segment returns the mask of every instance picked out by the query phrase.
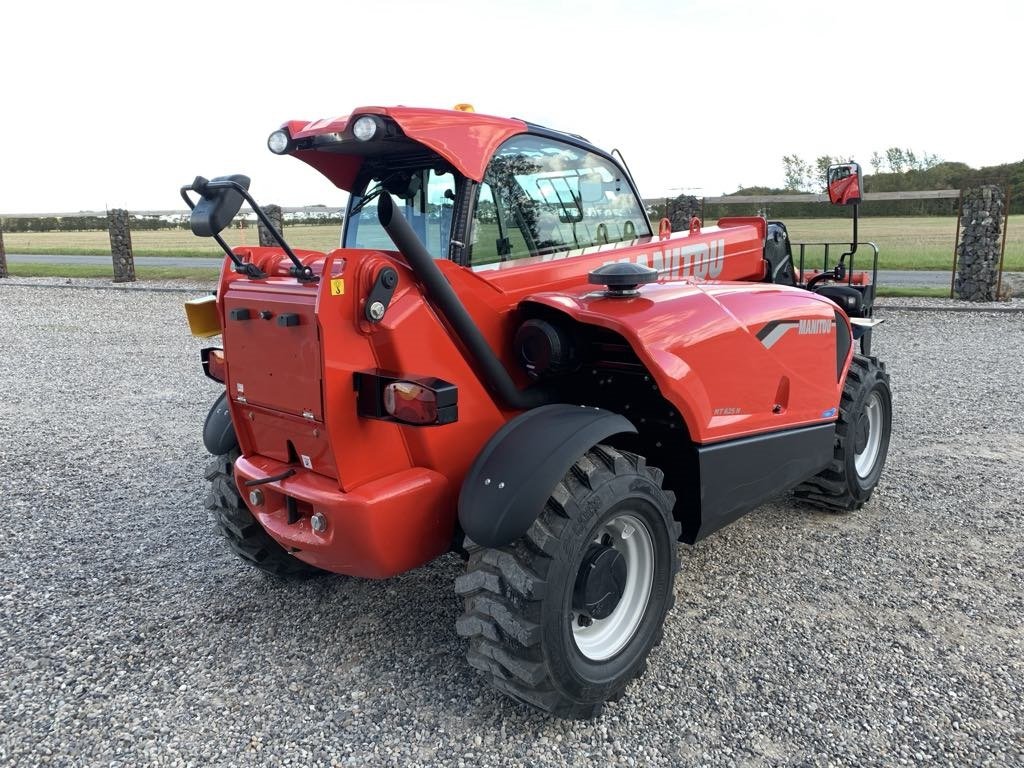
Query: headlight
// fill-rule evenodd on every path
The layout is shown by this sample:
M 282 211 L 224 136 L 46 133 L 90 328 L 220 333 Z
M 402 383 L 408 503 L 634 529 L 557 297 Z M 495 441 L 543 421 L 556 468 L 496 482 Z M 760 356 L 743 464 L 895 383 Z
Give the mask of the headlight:
M 371 116 L 362 116 L 357 119 L 353 125 L 353 134 L 359 141 L 367 141 L 373 138 L 377 134 L 378 126 L 377 120 Z
M 268 138 L 267 145 L 271 152 L 278 155 L 286 153 L 290 147 L 291 142 L 290 137 L 285 130 L 277 130 L 270 134 Z

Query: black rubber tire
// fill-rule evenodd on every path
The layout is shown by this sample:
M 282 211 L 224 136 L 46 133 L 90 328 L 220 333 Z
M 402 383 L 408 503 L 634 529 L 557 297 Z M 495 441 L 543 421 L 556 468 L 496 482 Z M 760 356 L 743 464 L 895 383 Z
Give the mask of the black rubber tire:
M 457 634 L 469 638 L 468 662 L 490 676 L 495 687 L 517 700 L 560 717 L 585 718 L 598 716 L 605 701 L 619 699 L 628 683 L 643 673 L 650 650 L 662 640 L 665 616 L 674 603 L 674 580 L 679 568 L 677 545 L 681 525 L 673 519 L 674 494 L 661 488 L 663 472 L 646 466 L 644 458 L 599 444 L 580 458 L 557 486 L 537 520 L 520 540 L 498 549 L 471 547 L 466 573 L 456 580 L 455 591 L 465 599 L 465 612 L 457 621 Z M 624 648 L 608 659 L 596 662 L 586 658 L 578 651 L 569 622 L 575 578 L 586 551 L 600 525 L 626 509 L 646 526 L 653 546 L 653 585 L 643 617 Z
M 892 420 L 891 390 L 884 363 L 879 362 L 878 358 L 855 354 L 843 388 L 836 428 L 836 437 L 833 460 L 825 470 L 793 489 L 796 497 L 828 511 L 845 512 L 861 508 L 870 498 L 880 478 L 889 446 Z M 864 477 L 860 476 L 855 467 L 855 437 L 858 425 L 865 416 L 865 407 L 872 392 L 878 391 L 882 407 L 882 432 L 878 455 L 870 472 Z
M 238 491 L 232 471 L 234 460 L 240 455 L 237 449 L 217 457 L 206 467 L 205 478 L 212 483 L 205 503 L 212 516 L 217 532 L 224 537 L 232 551 L 248 564 L 264 572 L 278 577 L 299 578 L 328 573 L 291 556 L 267 533 L 249 511 Z

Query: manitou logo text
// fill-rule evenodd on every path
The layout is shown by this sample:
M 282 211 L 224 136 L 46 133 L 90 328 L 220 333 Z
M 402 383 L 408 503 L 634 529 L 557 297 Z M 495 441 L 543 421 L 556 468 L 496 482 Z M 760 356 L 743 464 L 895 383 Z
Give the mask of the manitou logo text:
M 708 242 L 634 253 L 610 260 L 604 263 L 631 262 L 654 268 L 662 275 L 671 279 L 691 277 L 704 280 L 717 279 L 723 273 L 725 254 L 725 239 L 718 239 Z M 484 271 L 502 268 L 504 266 L 523 265 L 527 263 L 547 263 L 592 253 L 594 249 L 588 249 L 566 251 L 559 251 L 513 262 L 497 262 L 472 266 L 473 271 Z
M 667 249 L 641 253 L 628 259 L 642 265 L 650 266 L 669 278 L 693 277 L 701 279 L 716 279 L 723 271 L 725 252 L 725 239 L 720 239 L 707 242 Z
M 757 334 L 757 338 L 761 341 L 766 349 L 770 349 L 791 330 L 797 329 L 799 335 L 817 335 L 832 334 L 835 320 L 829 319 L 800 319 L 798 320 L 772 320 L 765 324 Z
M 832 328 L 833 320 L 829 319 L 800 319 L 799 324 L 798 334 L 823 334 L 830 333 Z

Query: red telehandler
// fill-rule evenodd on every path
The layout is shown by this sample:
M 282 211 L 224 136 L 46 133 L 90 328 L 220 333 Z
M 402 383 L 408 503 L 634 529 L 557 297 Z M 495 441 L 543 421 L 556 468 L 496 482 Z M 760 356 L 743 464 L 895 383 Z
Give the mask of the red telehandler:
M 869 351 L 878 249 L 870 272 L 852 270 L 857 236 L 834 265 L 811 271 L 795 261 L 784 224 L 757 217 L 733 217 L 675 232 L 666 219 L 653 226 L 625 164 L 580 137 L 529 123 L 462 110 L 365 107 L 341 118 L 285 124 L 268 138 L 270 151 L 306 162 L 350 195 L 339 249 L 326 253 L 292 249 L 250 195 L 248 177 L 196 178 L 182 189 L 194 234 L 214 238 L 227 253 L 216 294 L 187 306 L 194 333 L 222 336 L 222 346 L 202 350 L 202 369 L 223 388 L 204 425 L 211 510 L 232 551 L 256 567 L 280 576 L 330 572 L 383 580 L 455 551 L 467 561 L 454 586 L 466 605 L 455 629 L 469 641 L 468 661 L 510 697 L 563 717 L 592 717 L 641 673 L 674 600 L 678 542 L 695 543 L 784 489 L 827 510 L 857 510 L 869 499 L 883 469 L 892 424 L 889 376 Z M 228 247 L 220 234 L 247 200 L 280 247 Z M 829 170 L 834 202 L 857 205 L 861 169 L 851 162 Z

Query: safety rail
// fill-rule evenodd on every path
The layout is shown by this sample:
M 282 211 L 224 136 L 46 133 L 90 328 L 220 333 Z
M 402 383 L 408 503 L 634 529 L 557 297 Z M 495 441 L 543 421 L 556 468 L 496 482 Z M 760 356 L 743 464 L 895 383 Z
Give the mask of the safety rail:
M 850 251 L 858 250 L 862 247 L 869 247 L 872 252 L 871 281 L 870 286 L 864 286 L 865 305 L 869 308 L 873 306 L 876 293 L 879 249 L 875 243 L 868 241 L 860 241 L 855 244 L 850 242 L 796 242 L 791 244 L 799 247 L 798 259 L 800 282 L 806 283 L 805 266 L 808 248 L 823 248 L 823 254 L 821 272 L 826 272 L 837 264 L 841 256 L 837 256 L 835 264 L 830 265 L 830 256 L 838 249 L 842 249 L 840 253 L 845 255 L 846 276 L 843 281 L 846 285 L 853 286 L 853 280 L 856 267 L 856 259 L 857 253 Z

